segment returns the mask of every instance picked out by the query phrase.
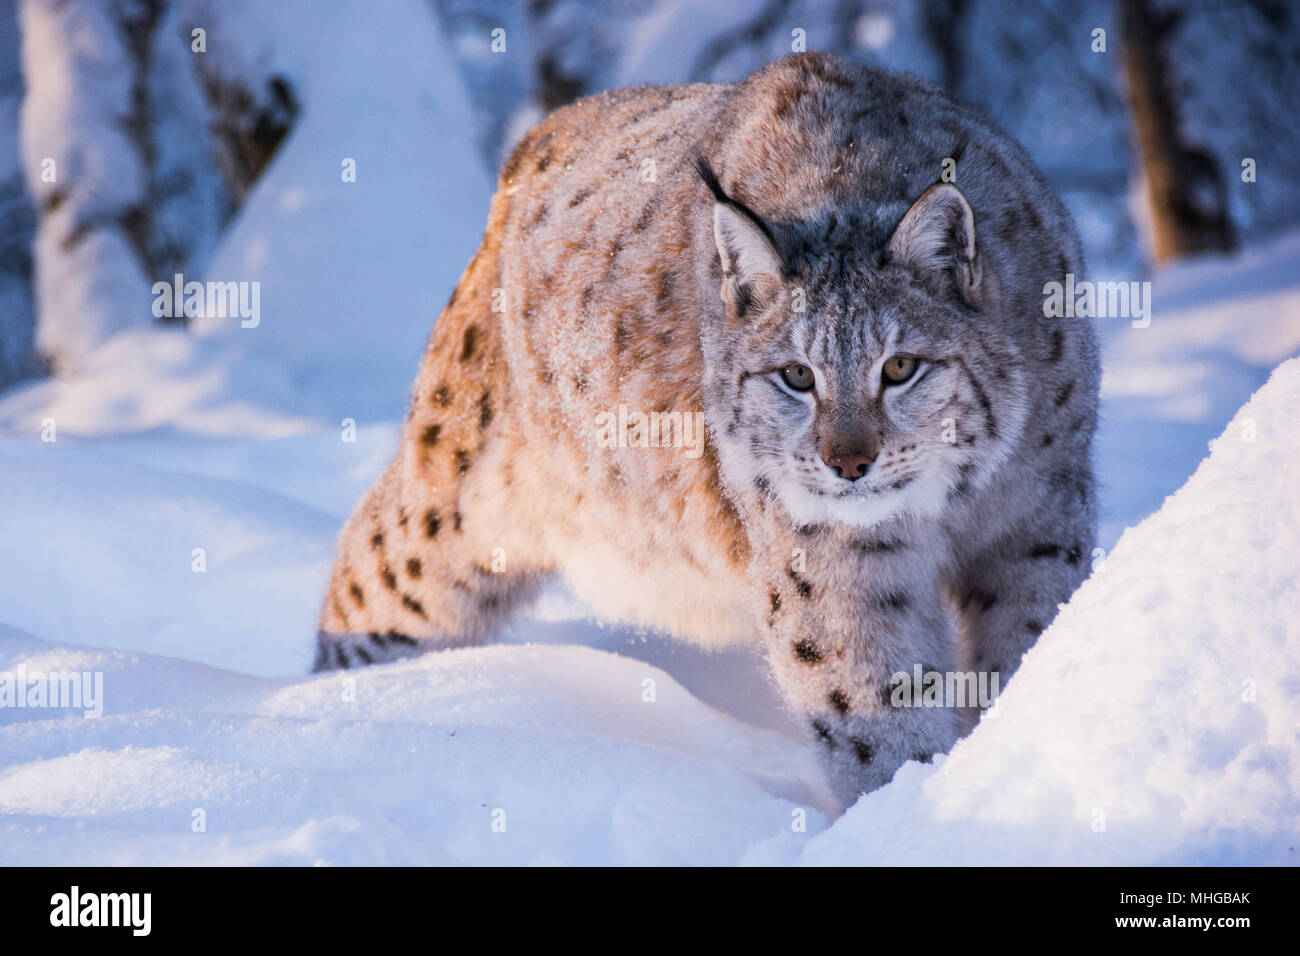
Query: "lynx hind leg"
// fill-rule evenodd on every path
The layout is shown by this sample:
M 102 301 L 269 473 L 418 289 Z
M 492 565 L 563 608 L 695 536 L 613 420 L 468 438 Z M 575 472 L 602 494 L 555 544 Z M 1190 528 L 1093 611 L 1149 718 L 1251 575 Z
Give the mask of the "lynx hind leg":
M 523 443 L 508 415 L 507 385 L 497 329 L 488 302 L 478 302 L 473 263 L 435 329 L 417 380 L 411 413 L 394 460 L 361 502 L 345 527 L 321 616 L 316 667 L 320 670 L 398 659 L 427 651 L 481 643 L 535 596 L 549 570 L 533 523 L 522 509 L 530 497 L 514 487 L 515 464 Z
M 403 634 L 374 632 L 365 634 L 352 634 L 319 630 L 317 637 L 317 648 L 312 670 L 318 672 L 344 669 L 376 663 L 385 663 L 420 655 L 428 649 L 419 641 Z
M 483 643 L 521 606 L 531 602 L 547 572 L 525 553 L 514 534 L 493 534 L 509 511 L 496 495 L 471 493 L 465 482 L 425 493 L 423 497 L 402 496 L 395 475 L 400 459 L 369 493 L 344 530 L 320 621 L 316 670 L 353 667 L 402 659 L 429 651 Z M 496 513 L 486 510 L 490 501 L 496 504 Z

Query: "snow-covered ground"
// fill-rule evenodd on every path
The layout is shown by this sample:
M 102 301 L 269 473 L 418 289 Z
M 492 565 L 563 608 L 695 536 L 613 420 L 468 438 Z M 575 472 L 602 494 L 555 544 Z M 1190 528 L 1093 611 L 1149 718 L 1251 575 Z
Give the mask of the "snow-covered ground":
M 478 239 L 489 198 L 459 81 L 425 52 L 437 38 L 386 20 L 382 3 L 346 51 L 356 68 L 339 78 L 327 23 L 298 68 L 305 113 L 216 250 L 205 278 L 262 282 L 261 324 L 208 321 L 195 333 L 130 328 L 85 356 L 75 379 L 36 382 L 0 395 L 0 671 L 102 673 L 102 713 L 0 706 L 0 863 L 826 863 L 945 862 L 1293 863 L 1300 813 L 1300 362 L 1300 283 L 1300 233 L 1232 260 L 1186 264 L 1156 276 L 1151 327 L 1106 321 L 1105 402 L 1098 460 L 1104 486 L 1103 564 L 1037 644 L 995 711 L 944 760 L 904 766 L 893 782 L 840 815 L 753 654 L 707 654 L 594 622 L 558 588 L 497 644 L 339 675 L 308 676 L 316 616 L 338 528 L 392 451 L 424 337 Z M 358 182 L 340 181 L 342 158 L 357 158 Z

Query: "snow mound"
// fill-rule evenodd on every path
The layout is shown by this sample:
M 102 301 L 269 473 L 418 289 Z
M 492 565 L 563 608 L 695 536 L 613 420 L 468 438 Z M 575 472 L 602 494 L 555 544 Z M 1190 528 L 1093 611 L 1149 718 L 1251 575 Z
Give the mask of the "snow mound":
M 278 493 L 246 484 L 120 461 L 97 443 L 63 439 L 51 444 L 0 442 L 0 474 L 4 475 L 5 512 L 0 535 L 0 571 L 5 579 L 0 621 L 55 641 L 173 654 L 257 674 L 303 673 L 310 661 L 323 572 L 330 560 L 339 519 Z
M 907 764 L 890 785 L 863 798 L 829 830 L 813 838 L 798 858 L 810 864 L 1296 864 L 1300 821 L 1300 581 L 1295 571 L 1300 535 L 1300 358 L 1282 364 L 1228 426 L 1196 473 L 1154 516 L 1127 532 L 1035 646 L 997 704 L 996 711 L 935 767 Z M 778 851 L 760 846 L 749 858 L 757 863 L 783 859 Z
M 397 665 L 290 681 L 257 678 L 151 655 L 61 648 L 8 631 L 0 642 L 0 672 L 102 671 L 104 715 L 94 719 L 29 708 L 0 708 L 0 748 L 8 764 L 0 773 L 0 862 L 7 864 L 522 864 L 731 863 L 752 843 L 786 831 L 816 772 L 802 746 L 774 732 L 757 730 L 706 707 L 660 670 L 624 657 L 580 647 L 493 647 L 436 655 Z M 825 827 L 825 817 L 811 809 L 809 829 Z

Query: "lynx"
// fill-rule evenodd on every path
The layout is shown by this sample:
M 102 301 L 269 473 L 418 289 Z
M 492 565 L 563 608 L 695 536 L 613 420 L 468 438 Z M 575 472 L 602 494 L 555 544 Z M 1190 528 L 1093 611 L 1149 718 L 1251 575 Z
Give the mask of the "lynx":
M 1087 572 L 1096 526 L 1091 452 L 1100 366 L 1089 320 L 1045 316 L 1043 286 L 1084 270 L 1073 221 L 1021 148 L 970 108 L 915 79 L 808 53 L 774 62 L 740 83 L 628 88 L 560 108 L 522 139 L 502 170 L 483 241 L 432 331 L 398 452 L 345 526 L 321 617 L 317 669 L 345 668 L 484 641 L 557 573 L 597 614 L 712 646 L 761 640 L 775 682 L 820 752 L 832 791 L 845 801 L 888 782 L 900 764 L 946 751 L 980 716 L 977 706 L 899 706 L 897 674 L 970 672 L 1008 677 Z

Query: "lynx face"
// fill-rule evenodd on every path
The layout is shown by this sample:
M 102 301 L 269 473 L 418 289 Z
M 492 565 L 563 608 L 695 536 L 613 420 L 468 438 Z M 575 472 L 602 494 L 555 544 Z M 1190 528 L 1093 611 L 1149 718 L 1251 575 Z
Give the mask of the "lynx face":
M 807 318 L 793 323 L 764 353 L 768 369 L 751 369 L 738 399 L 747 412 L 736 434 L 754 436 L 754 472 L 767 480 L 798 524 L 832 521 L 867 526 L 902 512 L 933 514 L 945 504 L 951 491 L 966 492 L 1005 454 L 1006 442 L 998 427 L 1015 419 L 1006 407 L 1021 390 L 1008 367 L 999 381 L 985 354 L 964 339 L 971 317 L 914 289 L 904 276 L 863 274 L 841 295 L 809 296 L 813 303 Z
M 954 186 L 935 186 L 916 202 L 897 228 L 884 256 L 839 251 L 792 272 L 783 262 L 771 232 L 747 210 L 726 200 L 715 207 L 715 232 L 724 267 L 724 296 L 731 322 L 735 415 L 727 432 L 734 445 L 723 461 L 730 476 L 775 494 L 797 525 L 837 522 L 866 527 L 902 514 L 935 515 L 953 498 L 977 489 L 1007 454 L 1022 430 L 1027 399 L 1021 356 L 1013 344 L 994 335 L 980 319 L 980 309 L 990 306 L 992 290 L 982 284 L 969 208 Z M 800 291 L 805 310 L 793 310 Z

